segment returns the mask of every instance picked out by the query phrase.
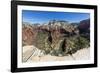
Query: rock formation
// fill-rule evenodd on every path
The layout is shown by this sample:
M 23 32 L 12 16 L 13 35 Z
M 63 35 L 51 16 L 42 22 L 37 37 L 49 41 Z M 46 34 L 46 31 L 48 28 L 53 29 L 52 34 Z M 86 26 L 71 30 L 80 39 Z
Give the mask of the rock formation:
M 22 41 L 23 47 L 26 46 L 32 45 L 36 47 L 38 49 L 35 49 L 34 53 L 32 52 L 34 56 L 35 55 L 37 54 L 38 56 L 39 52 L 41 55 L 41 50 L 43 50 L 45 54 L 49 54 L 59 56 L 63 56 L 69 54 L 74 53 L 78 50 L 80 49 L 77 49 L 80 42 L 81 45 L 86 47 L 87 45 L 84 43 L 88 43 L 86 44 L 90 43 L 88 41 L 90 38 L 90 21 L 89 19 L 85 20 L 82 20 L 84 21 L 78 22 L 80 23 L 76 25 L 75 23 L 73 24 L 66 22 L 68 21 L 58 20 L 54 20 L 50 21 L 47 23 L 44 24 L 46 25 L 38 24 L 29 24 L 23 23 L 22 30 Z M 24 54 L 24 61 L 26 61 L 29 56 L 30 55 L 25 56 Z M 30 51 L 29 52 L 29 53 L 27 51 L 27 55 L 28 54 L 33 50 L 34 48 Z M 82 42 L 77 40 L 80 40 L 78 39 L 79 37 L 81 41 L 82 40 Z M 85 41 L 83 41 L 84 38 Z M 83 48 L 82 46 L 81 48 Z

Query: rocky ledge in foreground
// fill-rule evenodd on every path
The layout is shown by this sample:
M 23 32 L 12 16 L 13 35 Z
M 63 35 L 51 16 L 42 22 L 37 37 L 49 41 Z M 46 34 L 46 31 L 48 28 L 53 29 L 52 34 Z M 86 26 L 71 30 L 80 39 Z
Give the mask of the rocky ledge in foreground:
M 53 56 L 49 54 L 45 54 L 45 52 L 44 51 L 37 48 L 31 45 L 29 46 L 24 46 L 23 49 L 23 62 L 40 62 L 53 61 L 59 61 L 72 60 L 88 60 L 90 56 L 90 49 L 88 48 L 86 48 L 79 50 L 75 53 L 71 55 L 63 56 Z

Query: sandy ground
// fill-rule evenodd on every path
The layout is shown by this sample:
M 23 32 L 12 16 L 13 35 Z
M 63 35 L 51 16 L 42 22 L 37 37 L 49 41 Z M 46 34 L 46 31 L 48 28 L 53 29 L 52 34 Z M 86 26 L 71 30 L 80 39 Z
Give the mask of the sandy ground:
M 23 49 L 23 62 L 37 62 L 44 61 L 42 62 L 51 61 L 58 61 L 71 60 L 88 60 L 90 56 L 90 49 L 89 48 L 87 49 L 85 48 L 78 51 L 74 54 L 72 56 L 68 55 L 70 56 L 65 56 L 61 57 L 48 55 L 43 55 L 43 52 L 35 47 L 33 46 L 24 46 Z M 34 51 L 35 48 L 35 53 Z

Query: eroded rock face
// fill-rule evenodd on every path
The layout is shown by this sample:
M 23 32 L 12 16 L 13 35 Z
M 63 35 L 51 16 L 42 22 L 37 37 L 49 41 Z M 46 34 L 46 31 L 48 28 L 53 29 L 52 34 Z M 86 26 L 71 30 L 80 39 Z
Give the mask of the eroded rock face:
M 81 21 L 78 27 L 78 28 L 80 32 L 80 34 L 84 34 L 82 35 L 89 40 L 90 40 L 90 19 L 86 19 L 86 20 Z
M 36 32 L 35 28 L 31 27 L 33 26 L 27 25 L 23 27 L 22 30 L 22 37 L 23 45 L 32 45 L 34 42 L 35 38 L 37 34 L 37 30 Z
M 86 19 L 86 20 L 81 21 L 78 27 L 80 31 L 80 33 L 89 32 L 90 30 L 90 19 Z
M 40 49 L 45 49 L 46 48 L 47 50 L 46 44 L 45 46 L 46 43 L 51 46 L 48 46 L 52 48 L 50 49 L 55 48 L 56 48 L 57 44 L 58 46 L 59 41 L 65 37 L 69 37 L 71 35 L 75 35 L 73 34 L 76 30 L 75 29 L 77 28 L 65 22 L 64 21 L 60 23 L 60 21 L 58 22 L 59 21 L 55 22 L 57 21 L 54 22 L 54 20 L 50 26 L 50 24 L 48 25 L 35 26 L 27 25 L 23 26 L 25 25 L 23 23 L 22 35 L 23 41 L 23 45 L 33 45 Z M 56 24 L 59 23 L 59 25 Z
M 88 23 L 89 25 L 89 20 L 85 20 L 80 22 L 80 24 L 76 26 L 77 25 L 72 25 L 65 21 L 54 21 L 56 20 L 52 21 L 44 25 L 40 24 L 34 24 L 36 25 L 32 24 L 34 25 L 29 24 L 27 25 L 23 24 L 22 33 L 23 46 L 32 45 L 33 45 L 39 49 L 42 50 L 44 50 L 46 54 L 51 53 L 52 50 L 57 51 L 59 52 L 55 52 L 58 54 L 62 52 L 68 52 L 68 48 L 71 47 L 73 47 L 73 42 L 77 40 L 78 39 L 76 37 L 80 35 L 79 31 L 80 32 L 82 30 L 88 29 L 89 28 Z M 89 36 L 85 34 L 85 37 Z M 63 40 L 66 39 L 65 41 Z M 74 40 L 75 38 L 76 40 Z M 70 38 L 71 37 L 73 38 Z
M 48 38 L 51 34 L 52 38 L 52 42 L 55 42 L 56 44 L 56 40 L 58 40 L 64 36 L 67 36 L 72 35 L 76 33 L 76 28 L 78 32 L 78 29 L 72 25 L 71 26 L 68 22 L 64 21 L 60 21 L 52 20 L 54 21 L 50 21 L 48 24 L 44 25 L 37 25 L 37 26 L 33 24 L 34 25 L 27 24 L 23 24 L 22 33 L 23 44 L 27 45 L 31 45 L 35 43 L 33 42 L 37 40 L 35 40 L 38 35 L 36 34 L 43 32 L 43 34 L 49 34 L 47 36 Z

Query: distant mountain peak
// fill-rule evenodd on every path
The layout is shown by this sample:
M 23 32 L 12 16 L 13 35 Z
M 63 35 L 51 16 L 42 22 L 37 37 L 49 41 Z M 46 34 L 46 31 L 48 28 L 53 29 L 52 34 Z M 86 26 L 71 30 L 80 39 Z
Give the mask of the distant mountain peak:
M 46 24 L 49 25 L 56 25 L 61 26 L 62 25 L 69 24 L 69 22 L 64 20 L 51 20 Z

